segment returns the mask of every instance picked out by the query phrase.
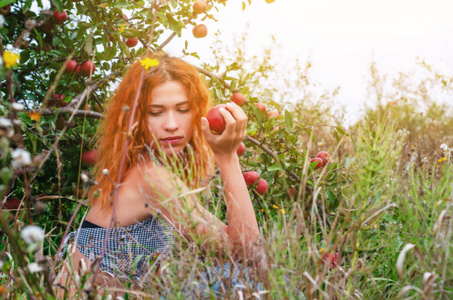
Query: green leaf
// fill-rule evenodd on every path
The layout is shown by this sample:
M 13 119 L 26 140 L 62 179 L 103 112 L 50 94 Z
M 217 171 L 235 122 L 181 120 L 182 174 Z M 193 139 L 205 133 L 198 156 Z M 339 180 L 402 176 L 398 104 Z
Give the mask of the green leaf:
M 180 23 L 169 14 L 167 14 L 167 17 L 169 22 L 169 26 L 170 30 L 174 31 L 177 35 L 179 38 L 181 35 L 181 27 L 182 27 Z
M 22 121 L 23 122 L 29 125 L 31 125 L 33 123 L 31 119 L 27 113 L 25 112 L 18 112 L 17 114 Z
M 55 5 L 57 9 L 61 14 L 63 10 L 63 4 L 61 0 L 53 0 L 53 2 Z
M 30 57 L 31 50 L 27 50 L 29 49 L 22 51 L 20 54 L 20 64 L 25 64 L 27 62 Z
M 11 4 L 17 2 L 14 0 L 0 0 L 0 7 L 7 6 L 5 5 Z
M 89 57 L 92 54 L 93 50 L 93 39 L 92 35 L 89 35 L 86 40 L 85 47 L 84 45 L 84 50 L 88 55 Z
M 277 165 L 273 165 L 269 167 L 268 170 L 269 171 L 277 171 L 282 169 Z
M 42 37 L 38 31 L 37 32 L 36 28 L 34 28 L 34 33 L 35 31 L 36 38 L 40 46 L 41 44 L 42 46 Z
M 288 133 L 292 133 L 293 132 L 292 127 L 293 129 L 293 120 L 292 116 L 288 110 L 285 110 L 284 115 L 285 113 L 285 118 L 286 130 Z
M 113 7 L 118 8 L 129 8 L 135 5 L 127 1 L 123 1 L 119 0 L 120 1 L 116 1 L 113 3 Z
M 33 0 L 26 0 L 26 1 L 23 8 L 23 13 L 27 12 L 30 8 L 32 4 Z
M 263 124 L 264 119 L 264 115 L 262 111 L 256 106 L 254 106 L 253 109 L 254 115 L 255 115 L 257 119 L 257 123 L 261 125 Z

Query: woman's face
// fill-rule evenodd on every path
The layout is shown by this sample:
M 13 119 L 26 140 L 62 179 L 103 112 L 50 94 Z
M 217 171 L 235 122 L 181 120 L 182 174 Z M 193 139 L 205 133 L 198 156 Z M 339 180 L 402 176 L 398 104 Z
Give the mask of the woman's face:
M 156 150 L 160 147 L 167 156 L 173 153 L 179 154 L 191 140 L 193 135 L 193 121 L 194 115 L 189 102 L 187 90 L 180 81 L 172 80 L 157 86 L 151 91 L 151 102 L 148 107 L 148 114 L 147 118 L 149 130 L 154 137 L 151 142 L 153 146 L 152 148 Z M 157 140 L 159 146 L 155 145 Z

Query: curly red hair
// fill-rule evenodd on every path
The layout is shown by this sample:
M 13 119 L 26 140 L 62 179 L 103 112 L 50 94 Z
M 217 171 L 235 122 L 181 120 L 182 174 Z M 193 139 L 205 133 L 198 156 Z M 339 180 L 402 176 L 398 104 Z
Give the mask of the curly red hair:
M 162 52 L 149 56 L 159 61 L 159 65 L 146 71 L 136 112 L 135 119 L 137 123 L 133 130 L 127 150 L 127 158 L 123 169 L 121 182 L 133 166 L 138 164 L 141 155 L 148 155 L 149 146 L 152 141 L 152 136 L 147 125 L 147 106 L 151 101 L 151 91 L 157 86 L 167 81 L 174 80 L 180 81 L 187 89 L 189 99 L 194 115 L 193 123 L 194 129 L 194 134 L 190 144 L 196 159 L 191 162 L 190 169 L 194 171 L 195 178 L 186 183 L 189 187 L 194 188 L 200 185 L 205 178 L 214 170 L 211 165 L 213 155 L 201 131 L 201 119 L 213 105 L 207 86 L 195 67 L 180 59 L 168 56 Z M 138 60 L 130 67 L 116 90 L 107 103 L 107 109 L 99 129 L 98 158 L 94 168 L 98 185 L 90 191 L 90 197 L 95 190 L 100 190 L 100 195 L 92 201 L 101 201 L 102 207 L 109 207 L 112 202 L 111 196 L 114 190 L 114 185 L 111 181 L 117 182 L 119 175 L 121 161 L 127 137 L 128 126 L 141 75 L 144 68 Z M 102 174 L 104 169 L 108 169 L 110 178 Z

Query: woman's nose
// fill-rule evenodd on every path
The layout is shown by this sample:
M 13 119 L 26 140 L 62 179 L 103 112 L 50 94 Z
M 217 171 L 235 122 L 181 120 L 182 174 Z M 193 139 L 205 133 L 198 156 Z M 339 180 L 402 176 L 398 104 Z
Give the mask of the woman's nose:
M 167 118 L 164 124 L 166 130 L 173 131 L 178 129 L 179 127 L 179 125 L 177 117 L 175 113 L 170 111 L 167 116 Z

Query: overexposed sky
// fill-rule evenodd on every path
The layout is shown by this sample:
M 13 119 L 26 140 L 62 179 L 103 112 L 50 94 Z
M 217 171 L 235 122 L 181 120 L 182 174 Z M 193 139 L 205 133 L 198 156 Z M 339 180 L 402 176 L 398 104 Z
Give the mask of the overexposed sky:
M 300 58 L 304 60 L 310 59 L 313 63 L 312 78 L 326 88 L 340 87 L 340 93 L 337 98 L 338 102 L 346 105 L 348 113 L 355 115 L 365 100 L 370 62 L 374 59 L 381 73 L 387 73 L 390 77 L 400 71 L 409 70 L 415 66 L 417 56 L 446 74 L 453 74 L 453 0 L 331 0 L 277 0 L 269 5 L 263 0 L 252 0 L 252 4 L 242 11 L 242 0 L 228 0 L 215 15 L 219 22 L 208 21 L 203 22 L 209 27 L 208 37 L 201 39 L 191 38 L 191 27 L 183 31 L 182 41 L 188 38 L 191 51 L 196 51 L 205 57 L 210 55 L 209 47 L 213 40 L 213 33 L 220 29 L 223 41 L 231 40 L 241 34 L 249 23 L 249 51 L 259 53 L 273 34 L 283 46 L 278 49 L 286 57 Z

